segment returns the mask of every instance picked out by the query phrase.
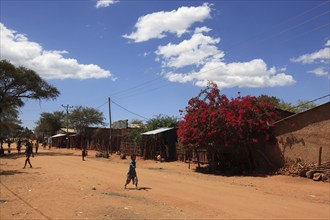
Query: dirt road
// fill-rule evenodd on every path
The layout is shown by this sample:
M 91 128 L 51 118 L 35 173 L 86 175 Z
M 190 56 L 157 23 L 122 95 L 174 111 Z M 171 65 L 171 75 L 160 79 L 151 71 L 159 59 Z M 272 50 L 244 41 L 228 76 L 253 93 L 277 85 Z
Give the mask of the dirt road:
M 39 155 L 31 159 L 33 168 L 22 169 L 25 159 L 24 155 L 18 156 L 4 157 L 0 159 L 1 168 L 0 173 L 1 182 L 0 207 L 0 219 L 330 219 L 330 192 L 329 183 L 317 182 L 307 179 L 282 176 L 252 177 L 229 177 L 199 174 L 188 168 L 187 164 L 181 162 L 161 163 L 153 161 L 147 161 L 137 158 L 137 171 L 139 179 L 139 190 L 134 189 L 133 185 L 129 185 L 128 190 L 124 190 L 124 186 L 129 160 L 120 160 L 117 155 L 113 155 L 111 159 L 95 158 L 95 152 L 90 151 L 86 161 L 82 161 L 80 151 L 71 149 L 57 149 L 45 150 L 41 149 Z

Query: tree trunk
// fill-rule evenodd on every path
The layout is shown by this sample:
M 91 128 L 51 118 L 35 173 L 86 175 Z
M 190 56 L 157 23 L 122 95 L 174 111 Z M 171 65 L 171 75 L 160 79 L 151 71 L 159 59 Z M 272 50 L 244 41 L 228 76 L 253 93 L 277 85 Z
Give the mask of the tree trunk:
M 249 160 L 249 171 L 251 171 L 255 169 L 255 163 L 251 149 L 251 146 L 249 145 L 248 144 L 247 148 Z
M 198 168 L 200 168 L 200 162 L 199 155 L 196 148 L 194 150 L 195 152 L 198 165 Z

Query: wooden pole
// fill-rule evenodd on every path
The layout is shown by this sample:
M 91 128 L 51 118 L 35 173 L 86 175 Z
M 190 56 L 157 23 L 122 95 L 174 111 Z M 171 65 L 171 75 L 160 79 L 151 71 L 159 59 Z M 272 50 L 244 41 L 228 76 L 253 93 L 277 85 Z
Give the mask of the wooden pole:
M 110 155 L 112 151 L 112 127 L 111 112 L 111 101 L 110 97 L 108 97 L 109 113 L 109 129 L 110 127 L 109 136 L 109 146 L 107 149 L 107 154 L 109 154 L 109 149 L 110 147 Z
M 322 148 L 321 146 L 319 149 L 318 165 L 319 167 L 321 164 Z

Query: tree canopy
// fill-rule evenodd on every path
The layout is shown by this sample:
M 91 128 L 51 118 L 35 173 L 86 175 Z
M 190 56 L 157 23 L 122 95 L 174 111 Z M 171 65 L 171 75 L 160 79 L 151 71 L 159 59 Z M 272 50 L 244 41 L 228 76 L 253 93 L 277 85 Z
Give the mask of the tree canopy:
M 99 111 L 96 109 L 88 107 L 78 106 L 70 113 L 68 117 L 69 123 L 77 132 L 78 133 L 83 133 L 85 128 L 92 126 L 96 126 L 98 125 L 105 126 L 103 113 Z
M 56 111 L 52 113 L 49 113 L 45 112 L 41 113 L 40 118 L 36 123 L 35 133 L 39 136 L 46 135 L 53 135 L 64 126 L 64 123 L 65 115 L 63 111 Z
M 54 87 L 49 84 L 45 81 L 34 71 L 21 66 L 20 67 L 16 67 L 9 62 L 5 60 L 0 60 L 0 101 L 2 105 L 6 105 L 14 107 L 22 107 L 24 104 L 23 98 L 39 100 L 44 99 L 54 99 L 60 94 L 58 90 Z
M 0 60 L 0 128 L 1 133 L 0 136 L 5 136 L 12 135 L 13 130 L 19 125 L 18 116 L 18 108 L 23 106 L 25 99 L 41 100 L 44 99 L 55 99 L 60 93 L 57 89 L 49 84 L 45 81 L 34 71 L 21 66 L 20 67 L 16 67 L 12 64 L 6 60 Z
M 298 100 L 296 105 L 294 105 L 288 102 L 283 101 L 278 98 L 273 96 L 261 95 L 257 98 L 259 99 L 267 102 L 271 104 L 275 105 L 275 107 L 280 109 L 285 110 L 292 112 L 297 113 L 310 109 L 317 106 L 317 105 L 307 100 L 304 101 L 299 99 Z
M 177 127 L 179 122 L 179 121 L 176 117 L 172 116 L 164 115 L 160 114 L 152 118 L 147 121 L 147 126 L 146 126 L 148 130 L 151 130 L 163 127 Z
M 181 111 L 185 118 L 179 124 L 178 135 L 181 143 L 194 149 L 207 149 L 210 157 L 209 160 L 212 165 L 214 158 L 223 148 L 247 148 L 257 143 L 262 137 L 267 138 L 271 127 L 276 119 L 275 109 L 274 105 L 256 97 L 252 96 L 241 97 L 239 94 L 236 98 L 228 99 L 225 95 L 221 95 L 219 90 L 216 84 L 210 82 L 206 89 L 202 90 L 198 96 L 189 100 L 188 105 L 185 109 L 185 111 Z

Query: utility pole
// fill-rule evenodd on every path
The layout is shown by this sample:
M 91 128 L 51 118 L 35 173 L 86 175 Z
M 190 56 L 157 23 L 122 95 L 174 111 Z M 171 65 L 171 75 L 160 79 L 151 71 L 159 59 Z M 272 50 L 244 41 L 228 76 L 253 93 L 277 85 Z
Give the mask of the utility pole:
M 111 112 L 111 101 L 110 97 L 108 97 L 109 113 L 109 128 L 110 128 L 109 135 L 110 155 L 112 151 L 112 127 Z M 107 153 L 109 156 L 109 148 L 107 148 Z
M 62 107 L 64 107 L 66 111 L 66 148 L 69 148 L 69 144 L 68 129 L 68 120 L 69 108 L 73 108 L 73 106 L 65 105 L 62 104 Z

